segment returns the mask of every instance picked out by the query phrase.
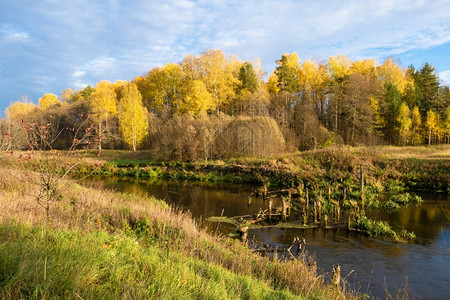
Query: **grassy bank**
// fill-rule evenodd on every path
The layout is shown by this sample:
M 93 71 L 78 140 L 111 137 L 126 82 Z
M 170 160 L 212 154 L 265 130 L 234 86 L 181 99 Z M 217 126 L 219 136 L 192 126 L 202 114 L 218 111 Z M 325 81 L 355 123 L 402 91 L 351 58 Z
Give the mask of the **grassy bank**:
M 1 173 L 9 175 L 0 177 L 0 259 L 0 298 L 62 298 L 66 299 L 113 298 L 133 299 L 140 298 L 160 298 L 269 299 L 300 299 L 304 298 L 327 299 L 343 299 L 351 296 L 332 286 L 324 283 L 322 278 L 317 276 L 315 264 L 307 263 L 306 258 L 284 262 L 259 256 L 238 241 L 211 235 L 188 215 L 169 207 L 163 202 L 144 196 L 118 193 L 112 191 L 82 187 L 73 182 L 65 181 L 57 200 L 51 202 L 48 220 L 41 206 L 36 203 L 37 185 L 31 184 L 37 174 L 2 168 Z
M 184 162 L 171 161 L 165 162 L 151 160 L 147 152 L 133 153 L 121 151 L 104 151 L 100 157 L 88 159 L 86 163 L 78 168 L 78 172 L 83 174 L 92 173 L 104 176 L 127 176 L 144 179 L 157 178 L 181 180 L 193 180 L 214 182 L 219 181 L 264 184 L 281 187 L 295 187 L 302 184 L 312 189 L 318 186 L 334 184 L 346 184 L 350 186 L 358 186 L 361 165 L 364 169 L 366 184 L 388 189 L 397 183 L 407 188 L 417 189 L 440 190 L 447 191 L 450 180 L 450 145 L 431 147 L 369 147 L 353 148 L 349 147 L 321 149 L 295 154 L 263 159 L 241 158 L 227 160 Z
M 155 243 L 150 243 L 129 235 L 109 234 L 103 231 L 85 233 L 69 230 L 64 231 L 51 229 L 45 234 L 43 228 L 18 225 L 0 226 L 0 242 L 2 246 L 0 252 L 0 276 L 6 279 L 1 281 L 2 296 L 9 298 L 47 298 L 118 299 L 124 298 L 135 299 L 163 298 L 178 299 L 236 299 L 240 298 L 267 299 L 292 299 L 301 298 L 284 288 L 277 289 L 261 279 L 231 271 L 223 267 L 209 263 L 201 259 L 187 256 L 180 252 L 167 250 Z

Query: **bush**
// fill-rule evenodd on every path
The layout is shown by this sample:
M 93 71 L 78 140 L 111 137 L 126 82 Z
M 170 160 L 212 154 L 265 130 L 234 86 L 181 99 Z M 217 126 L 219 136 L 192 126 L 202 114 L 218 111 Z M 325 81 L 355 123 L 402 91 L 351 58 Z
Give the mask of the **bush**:
M 388 201 L 384 204 L 388 206 L 390 206 L 394 205 L 392 203 L 404 205 L 407 205 L 408 203 L 421 204 L 423 201 L 421 197 L 417 195 L 408 193 L 401 193 L 403 194 L 398 194 L 390 196 Z
M 391 192 L 399 193 L 405 191 L 405 183 L 397 179 L 390 179 L 385 183 L 385 187 L 386 191 Z
M 357 221 L 355 225 L 356 228 L 366 232 L 369 236 L 378 237 L 392 238 L 394 241 L 398 241 L 398 236 L 394 230 L 390 227 L 388 223 L 382 221 L 376 220 L 372 220 L 366 217 L 364 211 L 362 211 L 360 216 Z
M 281 132 L 274 119 L 269 117 L 239 117 L 230 122 L 222 134 L 216 139 L 216 143 L 219 147 L 220 157 L 229 157 L 237 155 L 248 155 L 256 157 L 270 156 L 283 153 L 285 149 L 285 141 Z
M 397 202 L 390 200 L 386 201 L 383 205 L 383 208 L 388 211 L 394 211 L 400 208 L 400 206 Z

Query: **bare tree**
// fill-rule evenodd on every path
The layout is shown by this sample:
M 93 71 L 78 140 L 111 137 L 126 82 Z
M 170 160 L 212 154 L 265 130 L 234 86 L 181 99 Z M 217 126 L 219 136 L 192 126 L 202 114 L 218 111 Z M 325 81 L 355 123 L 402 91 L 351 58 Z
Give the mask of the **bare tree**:
M 60 129 L 55 124 L 49 123 L 40 123 L 34 122 L 30 123 L 22 122 L 22 127 L 25 133 L 27 142 L 27 150 L 19 152 L 16 162 L 19 162 L 25 170 L 37 173 L 37 176 L 28 176 L 26 180 L 30 183 L 38 186 L 38 192 L 34 196 L 38 205 L 44 209 L 47 221 L 50 221 L 50 211 L 53 204 L 61 198 L 61 190 L 66 187 L 64 180 L 82 161 L 88 153 L 96 147 L 98 140 L 95 136 L 94 124 L 91 120 L 89 116 L 80 115 L 79 118 L 72 127 L 67 127 Z M 71 136 L 71 142 L 66 150 L 57 150 L 53 148 L 53 144 L 65 133 Z

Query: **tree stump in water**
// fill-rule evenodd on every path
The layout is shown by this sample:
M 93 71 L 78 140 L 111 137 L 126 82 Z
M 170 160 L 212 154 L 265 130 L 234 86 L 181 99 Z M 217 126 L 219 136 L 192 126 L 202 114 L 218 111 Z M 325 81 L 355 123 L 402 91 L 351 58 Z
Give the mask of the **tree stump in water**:
M 338 287 L 340 286 L 341 273 L 341 269 L 339 264 L 338 264 L 333 267 L 332 276 L 332 284 Z
M 268 208 L 269 220 L 273 219 L 272 218 L 272 205 L 273 203 L 271 198 L 268 203 Z
M 308 222 L 308 216 L 307 211 L 305 205 L 303 208 L 303 223 L 305 226 Z
M 238 231 L 240 235 L 241 241 L 245 243 L 247 241 L 248 235 L 248 226 L 243 226 L 245 227 L 241 227 Z
M 282 210 L 281 212 L 282 216 L 282 220 L 285 221 L 286 221 L 287 217 L 287 215 L 286 217 L 287 211 L 286 202 L 284 198 L 282 200 Z
M 363 167 L 364 166 L 360 165 L 360 184 L 361 200 L 361 205 L 363 209 L 364 207 L 364 176 Z
M 317 215 L 317 201 L 314 201 L 314 222 L 316 223 L 318 222 Z

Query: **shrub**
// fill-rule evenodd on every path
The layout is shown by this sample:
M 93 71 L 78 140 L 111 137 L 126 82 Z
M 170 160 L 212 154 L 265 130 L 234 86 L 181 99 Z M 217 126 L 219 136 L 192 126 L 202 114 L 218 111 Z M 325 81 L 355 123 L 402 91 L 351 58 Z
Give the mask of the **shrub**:
M 281 132 L 277 124 L 273 118 L 267 117 L 238 117 L 231 122 L 225 129 L 222 135 L 216 139 L 219 146 L 220 152 L 222 152 L 221 156 L 228 157 L 235 155 L 249 155 L 258 157 L 269 156 L 282 153 L 285 149 L 285 141 Z
M 394 203 L 398 205 L 398 204 L 405 205 L 409 203 L 412 203 L 420 205 L 423 201 L 421 197 L 415 194 L 405 193 L 401 193 L 403 194 L 398 194 L 390 196 L 388 201 L 383 205 L 387 207 L 392 206 L 396 206 L 392 204 Z
M 365 231 L 369 236 L 380 237 L 391 238 L 395 241 L 398 241 L 398 236 L 396 232 L 391 228 L 387 222 L 376 220 L 372 220 L 366 217 L 364 211 L 362 211 L 360 216 L 357 221 L 355 225 L 356 228 Z

